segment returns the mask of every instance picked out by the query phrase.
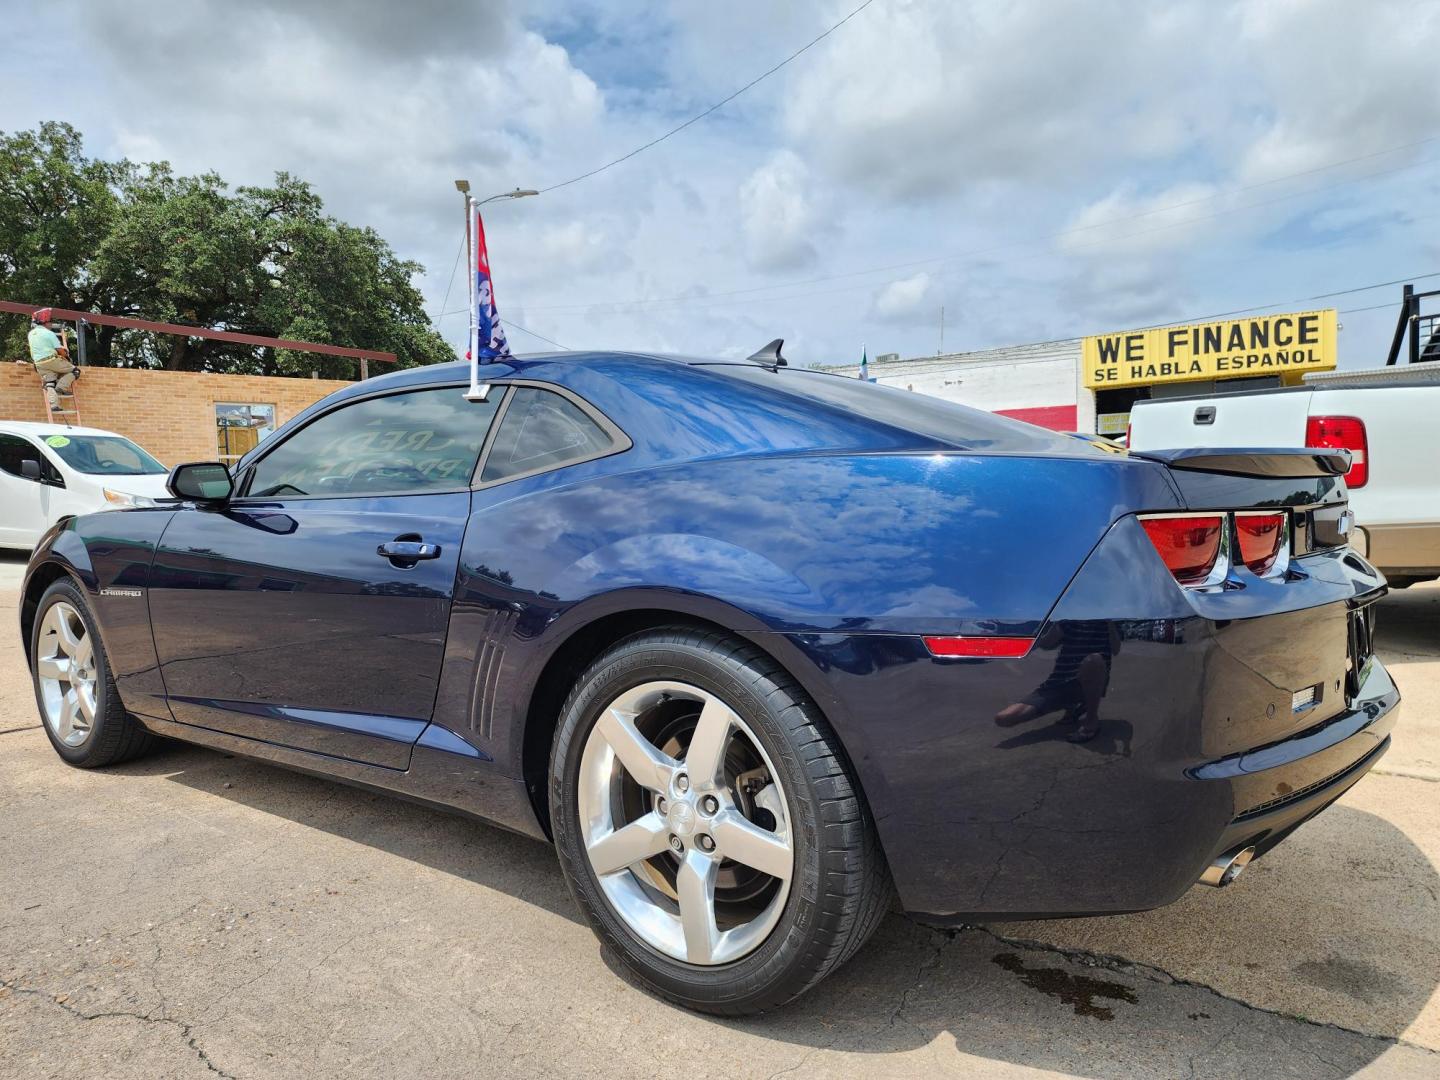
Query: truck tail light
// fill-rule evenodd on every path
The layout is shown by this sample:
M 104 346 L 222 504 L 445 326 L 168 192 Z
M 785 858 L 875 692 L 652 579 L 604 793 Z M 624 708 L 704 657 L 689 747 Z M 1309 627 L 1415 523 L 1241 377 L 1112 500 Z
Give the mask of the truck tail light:
M 930 636 L 923 639 L 932 656 L 943 658 L 1022 658 L 1027 655 L 1035 639 L 1026 637 L 982 636 Z
M 1263 576 L 1273 569 L 1280 554 L 1285 535 L 1286 516 L 1285 512 L 1235 512 L 1236 535 L 1240 560 L 1256 575 Z
M 1140 523 L 1171 573 L 1181 585 L 1197 585 L 1205 583 L 1214 569 L 1219 556 L 1226 514 L 1171 514 L 1140 517 Z
M 1365 424 L 1360 418 L 1347 416 L 1312 416 L 1308 419 L 1306 433 L 1306 446 L 1310 448 L 1336 448 L 1348 450 L 1353 459 L 1345 478 L 1349 488 L 1362 488 L 1368 480 L 1368 442 Z

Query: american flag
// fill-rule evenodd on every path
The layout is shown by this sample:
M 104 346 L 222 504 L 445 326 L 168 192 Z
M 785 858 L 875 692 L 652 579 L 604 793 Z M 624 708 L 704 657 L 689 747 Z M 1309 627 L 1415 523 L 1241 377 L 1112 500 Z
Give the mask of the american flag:
M 478 360 L 485 361 L 509 359 L 511 355 L 502 325 L 499 319 L 494 297 L 482 218 L 478 208 L 475 212 L 476 282 Z

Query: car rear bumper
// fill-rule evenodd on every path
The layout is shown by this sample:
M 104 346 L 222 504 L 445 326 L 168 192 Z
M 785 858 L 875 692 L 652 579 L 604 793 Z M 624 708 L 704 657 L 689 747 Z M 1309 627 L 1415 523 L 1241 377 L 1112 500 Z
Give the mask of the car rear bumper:
M 1218 855 L 1253 844 L 1261 854 L 1343 794 L 1385 751 L 1400 697 L 1385 667 L 1372 658 L 1347 675 L 1354 615 L 1384 593 L 1379 577 L 1352 553 L 1341 550 L 1308 559 L 1292 581 L 1255 584 L 1248 593 L 1195 598 L 1143 572 L 1143 536 L 1117 527 L 1077 575 L 1029 655 L 1022 660 L 936 661 L 917 638 L 864 634 L 791 637 L 828 683 L 822 705 L 832 717 L 862 782 L 905 910 L 936 921 L 1059 917 L 1144 910 L 1172 902 L 1194 885 Z M 1084 712 L 1077 678 L 1069 681 L 1070 705 L 1056 687 L 1057 673 L 1078 669 L 1075 642 L 1098 692 L 1098 730 L 1089 738 L 1071 714 Z M 1232 602 L 1237 618 L 1220 617 Z
M 1400 696 L 1387 670 L 1376 661 L 1371 667 L 1355 706 L 1311 729 L 1238 758 L 1215 763 L 1199 781 L 1229 785 L 1237 814 L 1212 845 L 1210 863 L 1241 849 L 1254 847 L 1257 858 L 1276 846 L 1294 830 L 1335 802 L 1374 767 L 1390 746 L 1390 734 L 1399 716 Z

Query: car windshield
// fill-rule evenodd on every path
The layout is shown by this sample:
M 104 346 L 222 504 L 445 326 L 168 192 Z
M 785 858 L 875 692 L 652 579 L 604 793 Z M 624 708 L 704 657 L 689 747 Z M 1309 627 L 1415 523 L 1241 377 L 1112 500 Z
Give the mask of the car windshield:
M 168 471 L 163 465 L 131 441 L 120 436 L 52 435 L 43 439 L 47 447 L 72 468 L 83 473 L 99 475 L 134 475 L 163 474 Z

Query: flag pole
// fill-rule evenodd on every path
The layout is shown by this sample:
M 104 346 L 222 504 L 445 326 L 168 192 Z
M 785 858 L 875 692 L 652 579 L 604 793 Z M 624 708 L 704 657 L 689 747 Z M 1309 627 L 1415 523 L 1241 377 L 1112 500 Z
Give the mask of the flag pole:
M 478 280 L 475 231 L 474 226 L 476 210 L 474 197 L 467 192 L 465 200 L 466 206 L 466 247 L 468 264 L 469 328 L 470 384 L 464 396 L 470 402 L 483 402 L 488 398 L 489 386 L 480 384 L 478 376 L 479 358 L 479 341 Z

